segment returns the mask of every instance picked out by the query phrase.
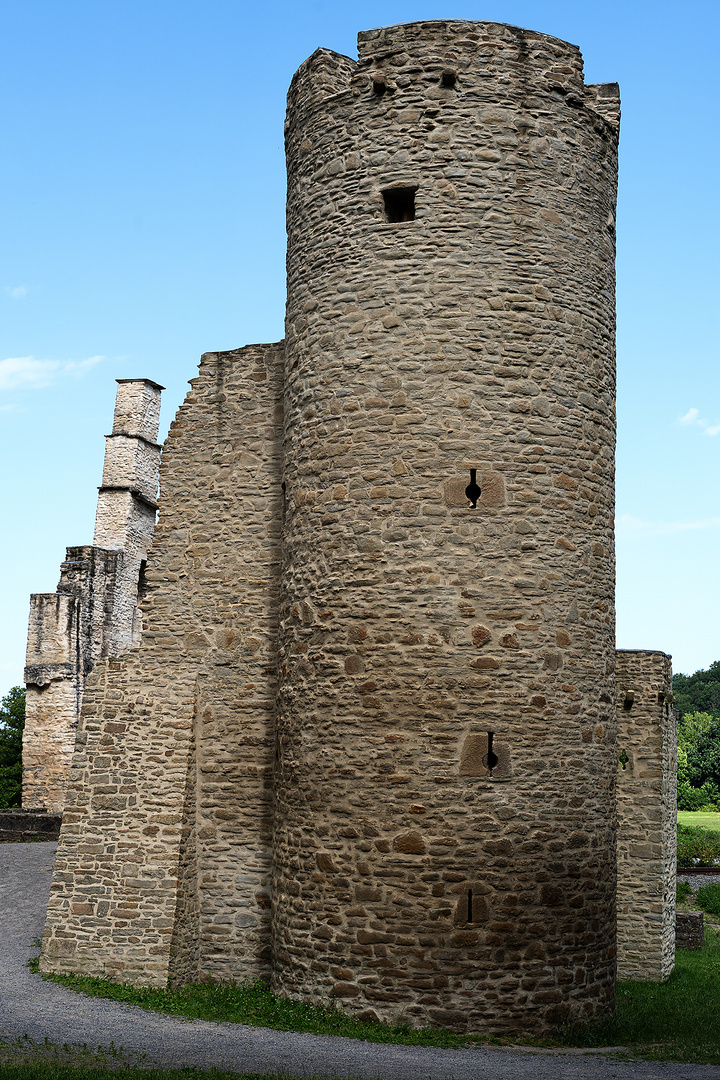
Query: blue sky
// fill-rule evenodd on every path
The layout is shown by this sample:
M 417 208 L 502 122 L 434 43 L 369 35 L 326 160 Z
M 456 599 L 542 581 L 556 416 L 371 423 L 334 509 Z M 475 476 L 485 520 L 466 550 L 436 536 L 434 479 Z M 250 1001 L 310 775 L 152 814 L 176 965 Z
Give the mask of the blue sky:
M 164 384 L 163 431 L 173 417 L 202 352 L 282 338 L 284 294 L 284 167 L 282 147 L 285 94 L 293 71 L 319 44 L 355 57 L 356 31 L 398 22 L 449 17 L 502 21 L 553 34 L 581 46 L 588 82 L 619 81 L 623 100 L 618 238 L 618 645 L 627 648 L 660 648 L 673 654 L 675 671 L 691 672 L 720 658 L 720 587 L 716 570 L 720 520 L 717 473 L 720 438 L 717 172 L 718 168 L 717 43 L 720 13 L 716 0 L 673 3 L 644 0 L 488 0 L 484 2 L 327 2 L 250 4 L 233 0 L 15 0 L 0 15 L 2 241 L 0 245 L 0 427 L 3 527 L 0 531 L 0 694 L 22 679 L 29 593 L 55 591 L 65 545 L 91 543 L 95 506 L 117 377 L 147 376 Z

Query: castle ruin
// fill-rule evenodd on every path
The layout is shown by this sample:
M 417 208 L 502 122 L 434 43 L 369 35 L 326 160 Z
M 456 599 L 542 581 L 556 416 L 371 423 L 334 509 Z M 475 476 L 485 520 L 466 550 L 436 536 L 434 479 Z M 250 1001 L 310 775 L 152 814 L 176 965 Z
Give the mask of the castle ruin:
M 119 379 L 112 433 L 107 436 L 104 469 L 98 499 L 93 545 L 68 547 L 56 593 L 31 595 L 25 674 L 26 692 L 26 717 L 23 738 L 23 808 L 62 813 L 67 779 L 75 741 L 86 678 L 100 659 L 120 655 L 140 642 L 138 599 L 155 523 L 161 446 L 157 442 L 161 386 L 149 379 Z
M 40 969 L 95 974 L 139 985 L 265 977 L 279 994 L 306 1000 L 334 999 L 360 1017 L 469 1030 L 536 1033 L 613 1009 L 616 971 L 616 894 L 622 898 L 621 971 L 661 979 L 672 969 L 674 856 L 671 835 L 673 737 L 669 658 L 658 652 L 621 653 L 617 684 L 614 633 L 614 234 L 619 100 L 616 84 L 584 85 L 580 50 L 553 37 L 495 23 L 434 20 L 360 33 L 358 62 L 319 48 L 295 74 L 288 97 L 288 297 L 285 341 L 204 356 L 162 450 L 159 517 L 145 575 L 142 640 L 136 648 L 97 656 L 83 691 Z M 639 798 L 645 808 L 642 836 L 631 828 L 629 809 Z

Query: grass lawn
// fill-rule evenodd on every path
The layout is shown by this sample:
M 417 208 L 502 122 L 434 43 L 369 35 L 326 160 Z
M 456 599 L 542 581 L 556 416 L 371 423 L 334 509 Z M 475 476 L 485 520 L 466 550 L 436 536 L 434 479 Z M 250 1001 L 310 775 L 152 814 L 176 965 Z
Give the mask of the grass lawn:
M 165 1070 L 141 1067 L 130 1067 L 74 1065 L 70 1065 L 57 1061 L 7 1062 L 3 1063 L 0 1059 L 0 1080 L 193 1080 L 278 1080 L 277 1075 L 272 1076 L 190 1068 Z M 292 1080 L 291 1077 L 283 1075 L 282 1080 Z
M 706 942 L 702 951 L 677 950 L 675 971 L 665 983 L 627 981 L 618 983 L 618 1011 L 615 1017 L 590 1025 L 558 1032 L 557 1037 L 539 1042 L 520 1040 L 534 1045 L 590 1047 L 627 1047 L 632 1056 L 652 1060 L 702 1063 L 720 1065 L 720 927 L 706 928 Z M 174 991 L 131 988 L 92 977 L 44 976 L 77 991 L 121 1001 L 157 1011 L 210 1020 L 259 1025 L 278 1029 L 337 1035 L 369 1041 L 413 1045 L 456 1047 L 485 1042 L 508 1045 L 514 1040 L 481 1035 L 459 1036 L 440 1029 L 410 1029 L 353 1020 L 332 1005 L 318 1006 L 278 999 L 263 985 L 201 984 Z M 0 1064 L 0 1080 L 30 1080 L 31 1073 L 5 1073 Z M 70 1073 L 37 1074 L 39 1080 L 74 1080 Z
M 624 981 L 617 984 L 618 1009 L 615 1017 L 583 1028 L 564 1032 L 561 1038 L 565 1046 L 624 1046 L 629 1048 L 634 1056 L 650 1060 L 688 1062 L 720 1065 L 720 927 L 706 925 L 705 944 L 703 950 L 676 950 L 676 969 L 665 983 Z
M 689 826 L 700 826 L 715 831 L 720 832 L 720 812 L 715 813 L 698 811 L 694 812 L 690 811 L 677 811 L 677 819 L 679 824 Z

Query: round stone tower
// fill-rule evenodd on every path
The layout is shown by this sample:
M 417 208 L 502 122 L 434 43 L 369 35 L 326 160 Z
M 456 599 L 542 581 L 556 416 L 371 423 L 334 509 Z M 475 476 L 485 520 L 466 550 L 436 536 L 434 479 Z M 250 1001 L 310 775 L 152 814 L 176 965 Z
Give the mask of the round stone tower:
M 290 88 L 288 115 L 288 270 L 284 554 L 276 788 L 274 931 L 275 989 L 295 997 L 338 998 L 348 1011 L 382 1020 L 440 1024 L 456 1030 L 536 1031 L 613 1008 L 615 959 L 613 458 L 614 452 L 614 218 L 619 107 L 615 84 L 585 87 L 580 50 L 555 38 L 495 23 L 436 20 L 361 33 L 358 62 L 321 49 L 300 68 Z

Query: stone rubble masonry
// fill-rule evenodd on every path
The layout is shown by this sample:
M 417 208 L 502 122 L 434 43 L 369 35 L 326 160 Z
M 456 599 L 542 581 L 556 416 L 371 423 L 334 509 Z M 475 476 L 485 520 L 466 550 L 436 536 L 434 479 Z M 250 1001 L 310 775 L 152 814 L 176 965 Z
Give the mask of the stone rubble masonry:
M 495 23 L 435 21 L 361 33 L 358 62 L 320 48 L 295 74 L 288 97 L 288 288 L 286 342 L 206 355 L 163 448 L 159 520 L 148 565 L 140 647 L 97 664 L 85 688 L 41 959 L 41 970 L 101 974 L 138 985 L 216 978 L 270 978 L 277 993 L 298 999 L 337 1000 L 350 1014 L 453 1029 L 532 1033 L 613 1010 L 615 979 L 616 779 L 614 609 L 614 228 L 619 100 L 615 84 L 585 88 L 578 48 L 547 36 Z M 481 485 L 476 510 L 465 495 L 472 469 Z
M 617 787 L 618 831 L 618 978 L 663 980 L 674 969 L 676 869 L 677 737 L 677 713 L 673 706 L 671 657 L 659 651 L 620 650 L 616 653 L 618 782 Z
M 11 842 L 54 841 L 58 839 L 61 825 L 61 815 L 47 813 L 39 811 L 29 811 L 17 809 L 0 809 L 0 842 Z
M 676 948 L 699 949 L 704 945 L 704 913 L 692 911 L 677 911 L 676 916 Z
M 290 87 L 286 132 L 288 165 L 288 276 L 284 472 L 286 499 L 281 603 L 273 902 L 273 985 L 278 992 L 305 999 L 339 998 L 349 1013 L 460 1030 L 537 1031 L 613 1008 L 615 975 L 614 400 L 614 230 L 618 89 L 586 93 L 579 50 L 551 37 L 497 24 L 437 20 L 360 33 L 358 64 L 321 49 L 301 66 Z M 492 733 L 505 758 L 504 777 L 472 774 L 468 740 Z M 414 201 L 414 220 L 388 221 L 392 197 Z M 482 491 L 475 511 L 463 495 L 475 468 Z
M 269 975 L 272 796 L 276 646 L 281 530 L 282 343 L 204 356 L 196 379 L 170 430 L 161 460 L 161 509 L 146 577 L 145 620 L 140 648 L 97 665 L 87 685 L 70 777 L 41 962 L 43 970 L 79 971 L 139 984 L 163 985 L 207 976 L 244 979 Z
M 104 656 L 118 655 L 139 641 L 137 610 L 139 578 L 154 529 L 160 450 L 157 440 L 161 386 L 147 379 L 118 380 L 113 432 L 107 439 L 103 482 L 99 494 L 94 546 L 68 547 L 56 594 L 33 594 L 31 598 L 25 675 L 26 689 L 26 722 L 23 737 L 23 804 L 26 809 L 45 809 L 62 814 L 65 790 L 86 678 L 96 662 Z
M 137 601 L 139 576 L 152 540 L 157 508 L 156 502 L 161 448 L 157 441 L 162 386 L 150 380 L 119 380 L 112 434 L 107 437 L 102 483 L 99 491 L 94 538 L 94 545 L 104 549 L 121 550 L 124 556 L 118 572 L 117 595 L 113 613 L 112 637 L 106 655 L 118 655 L 139 642 L 140 632 Z

